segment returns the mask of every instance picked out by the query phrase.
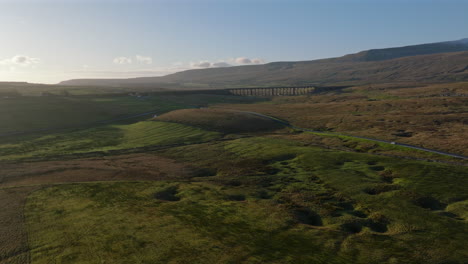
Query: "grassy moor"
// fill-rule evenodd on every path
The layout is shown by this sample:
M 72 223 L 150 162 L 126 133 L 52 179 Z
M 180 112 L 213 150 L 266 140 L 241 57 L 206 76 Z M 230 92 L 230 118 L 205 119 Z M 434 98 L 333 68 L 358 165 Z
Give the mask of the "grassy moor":
M 413 92 L 423 87 L 372 89 L 355 87 L 323 94 L 256 99 L 241 97 L 220 103 L 197 101 L 206 107 L 170 111 L 160 115 L 99 125 L 3 137 L 1 146 L 1 187 L 5 209 L 2 215 L 8 235 L 2 238 L 2 263 L 9 263 L 169 263 L 441 263 L 444 259 L 461 264 L 466 258 L 466 230 L 468 173 L 465 160 L 408 149 L 401 146 L 330 134 L 298 132 L 282 123 L 287 122 L 320 131 L 362 135 L 419 144 L 410 140 L 427 126 L 441 134 L 441 125 L 408 114 L 409 127 L 400 114 L 404 111 L 420 111 L 444 120 L 463 111 L 463 104 L 456 105 L 458 98 L 446 98 L 437 94 L 442 87 L 456 87 L 457 92 L 464 91 L 464 83 L 429 86 L 436 95 L 425 98 L 441 104 L 416 104 Z M 427 142 L 439 149 L 463 154 L 461 144 L 446 148 L 438 136 Z M 397 119 L 386 126 L 387 134 L 369 128 L 379 123 L 378 116 L 386 120 Z M 462 130 L 455 130 L 458 121 L 452 119 L 446 126 L 453 136 L 463 136 Z M 451 100 L 451 112 L 439 113 L 445 100 Z M 413 133 L 410 137 L 394 135 L 402 127 Z M 254 111 L 281 118 L 281 122 L 254 114 Z M 156 93 L 147 100 L 158 101 Z
M 466 36 L 468 3 L 461 1 L 322 0 L 308 1 L 208 1 L 91 0 L 81 1 L 20 0 L 0 2 L 0 116 L 0 264 L 468 264 L 468 40 Z

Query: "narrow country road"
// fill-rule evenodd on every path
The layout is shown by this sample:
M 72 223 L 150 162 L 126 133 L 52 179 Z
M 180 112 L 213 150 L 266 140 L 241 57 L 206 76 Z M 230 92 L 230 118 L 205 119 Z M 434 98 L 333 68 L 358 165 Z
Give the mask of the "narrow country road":
M 389 144 L 396 145 L 404 147 L 423 151 L 452 157 L 464 159 L 468 159 L 468 157 L 462 155 L 444 152 L 436 150 L 430 149 L 425 148 L 412 145 L 383 140 L 364 137 L 359 136 L 355 136 L 338 133 L 333 133 L 320 131 L 316 131 L 311 129 L 302 128 L 292 125 L 288 122 L 274 117 L 259 113 L 255 112 L 247 111 L 238 111 L 241 112 L 246 113 L 266 118 L 282 124 L 286 126 L 300 131 L 318 133 L 326 135 L 340 136 L 344 136 L 353 138 L 369 140 L 370 141 Z

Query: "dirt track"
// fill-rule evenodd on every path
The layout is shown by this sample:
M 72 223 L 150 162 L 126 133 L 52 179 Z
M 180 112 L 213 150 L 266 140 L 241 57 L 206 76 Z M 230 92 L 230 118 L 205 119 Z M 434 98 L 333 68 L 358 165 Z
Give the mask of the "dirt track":
M 0 264 L 18 264 L 29 263 L 29 252 L 27 234 L 24 218 L 23 209 L 27 196 L 32 192 L 40 188 L 41 187 L 23 187 L 17 188 L 0 189 L 0 201 L 1 205 L 0 216 Z

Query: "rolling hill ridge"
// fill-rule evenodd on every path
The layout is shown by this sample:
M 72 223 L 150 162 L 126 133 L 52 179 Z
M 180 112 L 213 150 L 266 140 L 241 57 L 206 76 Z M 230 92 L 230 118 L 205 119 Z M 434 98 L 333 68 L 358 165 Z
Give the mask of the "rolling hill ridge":
M 183 88 L 187 89 L 200 88 L 208 88 L 213 89 L 233 87 L 293 85 L 353 85 L 371 83 L 400 82 L 440 82 L 463 81 L 468 80 L 468 39 L 384 49 L 376 49 L 365 51 L 336 58 L 309 61 L 287 62 L 274 62 L 261 65 L 253 65 L 230 67 L 188 70 L 160 77 L 147 77 L 124 79 L 78 79 L 61 82 L 60 85 L 73 85 L 124 86 L 158 86 L 168 88 Z

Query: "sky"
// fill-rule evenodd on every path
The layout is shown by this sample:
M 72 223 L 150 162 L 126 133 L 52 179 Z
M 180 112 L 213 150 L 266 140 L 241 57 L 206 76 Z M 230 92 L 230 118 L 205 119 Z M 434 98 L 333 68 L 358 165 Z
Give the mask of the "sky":
M 296 61 L 335 57 L 364 50 L 461 39 L 468 37 L 468 0 L 283 0 L 0 0 L 0 81 L 24 81 L 36 83 L 56 83 L 63 80 L 79 78 L 123 78 L 164 75 L 188 69 L 257 64 L 279 61 Z

